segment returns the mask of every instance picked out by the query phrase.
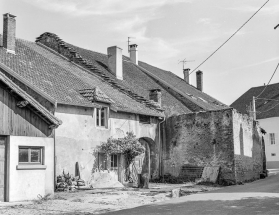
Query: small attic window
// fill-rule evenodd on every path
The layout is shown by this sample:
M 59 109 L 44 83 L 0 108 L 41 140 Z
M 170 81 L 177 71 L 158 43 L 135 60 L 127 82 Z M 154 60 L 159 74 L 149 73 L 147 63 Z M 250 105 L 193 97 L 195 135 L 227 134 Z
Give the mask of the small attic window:
M 150 124 L 151 123 L 150 116 L 144 115 L 139 115 L 139 122 L 143 124 Z

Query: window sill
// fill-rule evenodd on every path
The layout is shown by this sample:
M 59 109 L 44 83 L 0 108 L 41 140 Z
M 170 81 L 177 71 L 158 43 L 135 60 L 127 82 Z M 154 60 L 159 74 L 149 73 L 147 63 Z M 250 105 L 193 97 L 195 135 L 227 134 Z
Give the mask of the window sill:
M 44 170 L 48 167 L 45 165 L 35 165 L 29 164 L 31 165 L 17 165 L 16 168 L 18 170 Z
M 96 129 L 103 130 L 109 130 L 109 128 L 104 126 L 96 126 Z

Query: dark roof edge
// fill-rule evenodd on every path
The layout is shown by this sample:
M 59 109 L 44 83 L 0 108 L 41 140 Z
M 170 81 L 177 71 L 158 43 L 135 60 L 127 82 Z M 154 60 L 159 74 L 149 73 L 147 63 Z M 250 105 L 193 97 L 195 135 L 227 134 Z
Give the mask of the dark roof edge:
M 28 101 L 30 105 L 31 105 L 35 108 L 51 122 L 54 126 L 56 128 L 63 123 L 62 122 L 62 121 L 57 118 L 44 107 L 32 97 L 28 94 L 22 89 L 13 82 L 6 76 L 4 74 L 0 73 L 0 80 L 1 80 L 7 85 L 17 94 L 23 98 L 27 101 Z
M 17 79 L 21 82 L 26 85 L 40 95 L 56 106 L 57 102 L 56 100 L 51 97 L 47 94 L 42 91 L 33 85 L 31 84 L 26 80 L 19 75 L 10 68 L 5 65 L 4 64 L 0 62 L 0 68 L 1 68 L 6 72 L 10 74 L 12 76 Z

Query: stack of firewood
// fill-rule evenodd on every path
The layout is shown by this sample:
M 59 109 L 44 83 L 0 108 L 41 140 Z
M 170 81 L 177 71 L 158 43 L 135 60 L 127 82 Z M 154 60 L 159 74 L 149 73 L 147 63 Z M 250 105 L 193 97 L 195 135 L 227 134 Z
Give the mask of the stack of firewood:
M 57 176 L 56 192 L 57 191 L 73 191 L 79 188 L 80 187 L 85 186 L 85 181 L 83 180 L 78 176 L 74 177 L 75 176 L 68 174 L 70 173 L 66 174 L 65 175 L 64 170 L 62 174 L 62 175 Z

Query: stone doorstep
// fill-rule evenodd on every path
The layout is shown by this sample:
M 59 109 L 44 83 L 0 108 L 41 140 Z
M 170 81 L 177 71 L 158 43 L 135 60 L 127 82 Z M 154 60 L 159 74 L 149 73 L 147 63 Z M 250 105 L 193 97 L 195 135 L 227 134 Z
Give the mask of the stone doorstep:
M 33 204 L 33 201 L 24 201 L 20 202 L 0 202 L 0 208 L 3 207 L 9 207 L 16 206 L 25 205 L 29 205 Z

